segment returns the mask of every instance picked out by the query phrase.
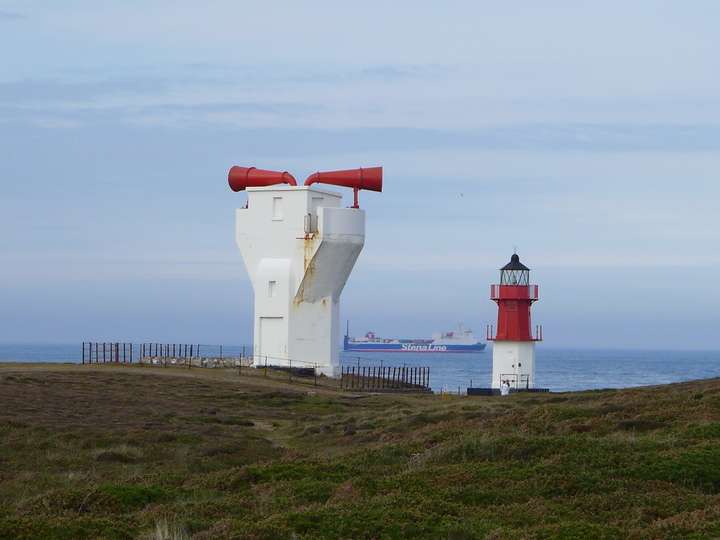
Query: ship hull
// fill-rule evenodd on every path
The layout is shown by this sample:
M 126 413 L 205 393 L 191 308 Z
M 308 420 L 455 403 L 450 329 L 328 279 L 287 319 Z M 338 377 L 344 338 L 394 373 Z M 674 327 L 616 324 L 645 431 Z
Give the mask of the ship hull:
M 401 343 L 355 343 L 349 340 L 345 342 L 344 351 L 349 352 L 361 352 L 406 353 L 476 353 L 484 351 L 486 347 L 486 343 L 464 344 L 423 344 Z

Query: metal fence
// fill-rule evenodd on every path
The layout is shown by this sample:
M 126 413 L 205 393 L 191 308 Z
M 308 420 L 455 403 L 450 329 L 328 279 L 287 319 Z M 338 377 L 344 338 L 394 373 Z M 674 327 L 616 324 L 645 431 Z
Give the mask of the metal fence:
M 134 348 L 132 343 L 125 343 L 117 342 L 111 343 L 101 342 L 82 342 L 82 364 L 105 363 L 133 363 Z
M 140 358 L 153 357 L 177 358 L 200 357 L 200 344 L 174 344 L 152 343 L 142 343 L 140 346 Z
M 401 367 L 381 366 L 343 366 L 341 370 L 340 388 L 346 390 L 375 391 L 411 391 L 424 392 L 429 391 L 430 367 L 419 367 L 405 366 Z

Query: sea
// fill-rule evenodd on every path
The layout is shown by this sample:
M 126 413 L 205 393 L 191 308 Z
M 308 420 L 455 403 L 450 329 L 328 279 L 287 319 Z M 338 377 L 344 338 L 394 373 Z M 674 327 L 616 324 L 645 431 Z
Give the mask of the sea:
M 536 350 L 536 386 L 547 388 L 555 392 L 610 388 L 621 388 L 663 384 L 716 377 L 720 377 L 720 351 L 638 350 L 596 349 L 557 349 L 540 346 Z M 490 387 L 492 363 L 492 351 L 489 347 L 481 353 L 448 354 L 438 353 L 341 353 L 342 365 L 383 366 L 421 366 L 430 368 L 430 384 L 433 391 L 464 392 L 467 387 Z M 80 363 L 82 358 L 81 344 L 0 344 L 0 362 L 61 362 Z M 251 345 L 223 346 L 222 353 L 227 356 L 239 355 L 243 350 L 252 351 Z M 202 346 L 203 354 L 216 355 L 219 347 Z

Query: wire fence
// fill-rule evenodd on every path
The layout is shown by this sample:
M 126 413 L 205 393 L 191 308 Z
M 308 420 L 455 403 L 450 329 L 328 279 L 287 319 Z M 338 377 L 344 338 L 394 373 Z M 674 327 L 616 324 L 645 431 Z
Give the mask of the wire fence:
M 363 366 L 360 361 L 375 362 L 375 358 L 353 357 L 354 365 L 341 365 L 339 374 L 332 369 L 314 362 L 283 356 L 245 354 L 253 347 L 200 344 L 148 342 L 138 344 L 114 342 L 110 343 L 82 342 L 82 363 L 135 363 L 148 366 L 186 368 L 227 368 L 237 369 L 239 375 L 250 373 L 267 377 L 287 377 L 288 381 L 307 381 L 311 379 L 316 386 L 320 378 L 330 381 L 335 380 L 340 389 L 358 391 L 430 391 L 430 367 L 398 365 L 376 365 Z M 340 376 L 336 379 L 324 376 L 329 375 Z

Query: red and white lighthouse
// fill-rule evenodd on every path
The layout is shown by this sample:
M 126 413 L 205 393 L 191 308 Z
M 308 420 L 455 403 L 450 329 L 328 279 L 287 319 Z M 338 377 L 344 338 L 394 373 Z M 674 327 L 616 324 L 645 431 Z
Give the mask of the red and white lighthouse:
M 530 269 L 520 262 L 520 257 L 516 253 L 511 256 L 510 262 L 500 269 L 500 283 L 491 285 L 491 299 L 498 304 L 497 328 L 495 333 L 492 326 L 488 326 L 487 339 L 494 342 L 493 349 L 493 363 L 492 388 L 500 388 L 503 382 L 507 382 L 511 389 L 528 390 L 535 388 L 535 342 L 542 340 L 542 326 L 535 326 L 534 333 L 531 321 L 531 304 L 538 300 L 538 286 L 530 283 Z

